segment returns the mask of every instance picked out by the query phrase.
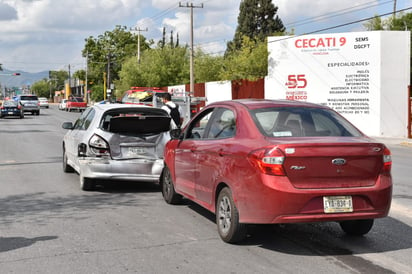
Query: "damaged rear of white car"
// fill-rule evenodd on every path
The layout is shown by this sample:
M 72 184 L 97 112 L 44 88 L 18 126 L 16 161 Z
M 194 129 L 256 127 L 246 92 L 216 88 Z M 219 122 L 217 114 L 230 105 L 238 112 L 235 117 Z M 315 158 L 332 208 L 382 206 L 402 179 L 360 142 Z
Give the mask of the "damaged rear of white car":
M 80 186 L 82 190 L 94 190 L 97 180 L 115 180 L 149 182 L 158 183 L 163 167 L 163 152 L 165 144 L 169 140 L 170 118 L 166 111 L 161 109 L 140 105 L 105 104 L 88 107 L 74 123 L 70 122 L 63 123 L 63 128 L 69 129 L 63 139 L 63 172 L 71 172 L 76 171 L 80 176 Z

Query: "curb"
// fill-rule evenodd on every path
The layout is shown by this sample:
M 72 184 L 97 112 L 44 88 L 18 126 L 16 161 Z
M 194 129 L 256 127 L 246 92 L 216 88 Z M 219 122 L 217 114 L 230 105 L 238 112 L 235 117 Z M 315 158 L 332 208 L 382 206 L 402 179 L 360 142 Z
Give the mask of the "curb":
M 412 147 L 412 141 L 404 141 L 400 143 L 400 145 L 410 147 Z

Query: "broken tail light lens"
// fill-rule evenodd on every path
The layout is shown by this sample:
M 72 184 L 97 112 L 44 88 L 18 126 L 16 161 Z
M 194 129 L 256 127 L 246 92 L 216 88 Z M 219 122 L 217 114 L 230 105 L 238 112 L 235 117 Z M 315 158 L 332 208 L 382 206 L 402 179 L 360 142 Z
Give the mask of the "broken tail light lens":
M 100 136 L 95 134 L 95 135 L 92 136 L 89 141 L 89 145 L 91 152 L 97 156 L 97 157 L 106 156 L 110 155 L 110 151 L 109 144 Z

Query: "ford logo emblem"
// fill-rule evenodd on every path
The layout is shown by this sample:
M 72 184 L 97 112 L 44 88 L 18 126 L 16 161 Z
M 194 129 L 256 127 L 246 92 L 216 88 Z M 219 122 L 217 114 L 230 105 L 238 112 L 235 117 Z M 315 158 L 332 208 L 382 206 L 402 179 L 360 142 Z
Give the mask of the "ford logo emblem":
M 346 160 L 342 158 L 337 158 L 332 160 L 332 164 L 337 165 L 344 165 L 346 162 Z

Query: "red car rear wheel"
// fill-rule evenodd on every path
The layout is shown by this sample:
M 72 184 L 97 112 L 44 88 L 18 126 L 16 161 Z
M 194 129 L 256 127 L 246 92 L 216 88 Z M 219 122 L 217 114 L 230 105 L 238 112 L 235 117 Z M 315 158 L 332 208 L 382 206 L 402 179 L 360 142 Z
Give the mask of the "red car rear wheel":
M 223 241 L 230 243 L 235 243 L 241 241 L 246 237 L 247 229 L 247 225 L 245 224 L 239 223 L 239 213 L 234 203 L 231 190 L 227 187 L 224 187 L 219 194 L 216 205 L 216 222 L 219 234 Z

